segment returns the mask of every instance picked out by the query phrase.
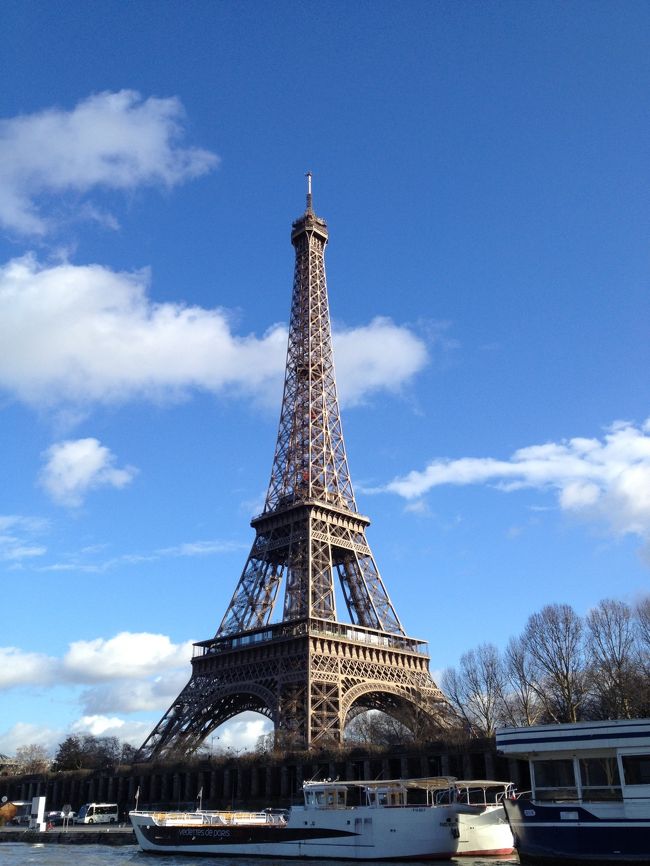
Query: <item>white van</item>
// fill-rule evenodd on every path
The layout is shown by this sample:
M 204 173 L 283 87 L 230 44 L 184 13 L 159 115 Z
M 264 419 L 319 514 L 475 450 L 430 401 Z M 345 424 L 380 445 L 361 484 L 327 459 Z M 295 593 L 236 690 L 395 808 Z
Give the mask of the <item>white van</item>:
M 118 805 L 115 803 L 90 803 L 82 805 L 74 822 L 78 824 L 111 823 L 116 823 L 118 819 Z

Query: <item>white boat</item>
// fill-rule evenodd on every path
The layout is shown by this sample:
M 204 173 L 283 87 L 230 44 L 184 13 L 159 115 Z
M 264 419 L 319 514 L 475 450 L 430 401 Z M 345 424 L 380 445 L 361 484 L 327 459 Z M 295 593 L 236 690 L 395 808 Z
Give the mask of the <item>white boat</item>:
M 488 780 L 457 780 L 454 784 L 454 796 L 458 817 L 459 840 L 456 856 L 504 856 L 514 853 L 514 840 L 504 808 L 504 801 L 514 797 L 514 788 L 511 783 Z
M 454 779 L 450 777 L 368 782 L 343 782 L 335 781 L 305 782 L 303 786 L 304 801 L 302 805 L 292 807 L 287 818 L 268 812 L 205 811 L 179 812 L 132 811 L 129 816 L 142 851 L 175 854 L 186 853 L 222 856 L 244 855 L 258 857 L 363 860 L 425 860 L 448 859 L 457 853 L 460 835 L 458 809 L 453 792 Z M 445 799 L 438 796 L 443 792 L 449 792 Z
M 650 864 L 650 719 L 627 719 L 504 729 L 497 731 L 497 749 L 506 756 L 529 759 L 532 791 L 504 801 L 521 863 L 554 866 L 573 866 L 577 864 Z

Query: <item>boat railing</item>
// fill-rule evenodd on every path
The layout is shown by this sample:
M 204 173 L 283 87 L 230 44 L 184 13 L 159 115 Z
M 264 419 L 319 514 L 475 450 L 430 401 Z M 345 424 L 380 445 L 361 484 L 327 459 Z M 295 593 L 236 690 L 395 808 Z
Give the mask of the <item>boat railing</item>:
M 516 799 L 518 795 L 516 791 L 515 786 L 512 784 L 506 788 L 498 793 L 495 799 L 497 804 L 501 804 L 505 800 L 511 800 Z
M 455 803 L 484 809 L 501 805 L 505 799 L 515 799 L 515 787 L 513 783 L 494 780 L 471 781 L 467 780 L 455 780 L 454 784 L 450 785 L 449 795 L 443 791 L 439 797 L 443 799 L 450 795 Z
M 266 812 L 210 811 L 178 812 L 143 812 L 139 814 L 151 816 L 158 825 L 177 826 L 193 825 L 228 826 L 243 824 L 269 824 L 283 826 L 286 822 L 282 815 L 277 815 Z
M 171 824 L 178 825 L 204 823 L 200 813 L 194 812 L 150 812 L 142 811 L 139 814 L 151 817 L 156 824 L 162 825 Z

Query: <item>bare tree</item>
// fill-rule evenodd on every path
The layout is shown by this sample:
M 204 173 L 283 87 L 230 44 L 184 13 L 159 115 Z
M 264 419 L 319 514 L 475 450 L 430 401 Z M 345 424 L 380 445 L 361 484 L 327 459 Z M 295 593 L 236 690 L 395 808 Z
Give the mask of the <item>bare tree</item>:
M 648 595 L 638 603 L 635 610 L 638 636 L 646 665 L 646 672 L 650 674 L 650 595 Z
M 646 595 L 635 607 L 635 619 L 639 665 L 639 671 L 642 678 L 642 684 L 637 703 L 637 712 L 639 716 L 650 716 L 650 595 Z
M 503 665 L 498 650 L 493 644 L 485 643 L 461 656 L 459 672 L 452 667 L 444 672 L 442 680 L 442 689 L 471 731 L 489 736 L 493 735 L 497 725 L 503 720 L 503 700 L 505 689 L 505 678 Z
M 463 654 L 458 668 L 450 667 L 444 673 L 440 684 L 459 720 L 458 731 L 491 735 L 497 724 L 530 725 L 542 722 L 573 722 L 590 718 L 641 717 L 650 715 L 650 594 L 632 608 L 623 602 L 607 599 L 600 602 L 583 621 L 568 604 L 550 604 L 530 617 L 522 634 L 510 640 L 501 660 L 494 645 L 484 644 Z
M 628 604 L 611 599 L 604 599 L 586 616 L 587 630 L 587 648 L 589 656 L 588 681 L 593 703 L 591 715 L 603 718 L 632 717 L 635 713 L 635 706 L 640 684 L 637 666 L 638 658 L 633 613 Z
M 358 714 L 350 721 L 345 730 L 346 740 L 370 746 L 392 746 L 413 740 L 413 734 L 398 718 L 381 711 L 372 709 Z
M 430 712 L 415 704 L 406 702 L 392 713 L 394 719 L 406 729 L 406 741 L 412 741 L 422 743 L 440 739 L 448 729 L 449 723 L 455 721 L 455 713 L 448 709 L 439 717 L 432 716 Z
M 514 726 L 531 726 L 541 719 L 542 710 L 534 677 L 534 667 L 526 641 L 521 637 L 513 637 L 509 641 L 504 654 L 504 667 L 507 684 L 504 699 L 504 716 L 507 723 Z
M 20 747 L 16 750 L 16 770 L 18 774 L 39 773 L 43 773 L 48 770 L 52 762 L 47 750 L 42 745 L 33 744 Z
M 261 735 L 257 738 L 255 750 L 258 754 L 269 754 L 273 752 L 275 748 L 275 731 L 271 729 L 271 731 Z
M 533 614 L 528 620 L 523 636 L 529 650 L 535 691 L 549 719 L 555 722 L 574 722 L 579 720 L 586 695 L 584 665 L 583 626 L 581 619 L 568 604 L 552 604 L 544 607 L 541 612 Z
M 122 742 L 120 747 L 119 762 L 121 764 L 131 764 L 137 752 L 137 748 L 126 742 Z

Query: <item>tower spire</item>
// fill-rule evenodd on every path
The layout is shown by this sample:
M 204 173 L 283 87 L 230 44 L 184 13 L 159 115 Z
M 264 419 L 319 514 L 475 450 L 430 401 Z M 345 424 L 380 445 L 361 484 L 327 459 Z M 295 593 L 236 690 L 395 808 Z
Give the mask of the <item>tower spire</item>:
M 313 212 L 312 193 L 312 173 L 308 170 L 305 175 L 307 179 L 307 185 L 306 208 L 307 212 L 311 213 Z

